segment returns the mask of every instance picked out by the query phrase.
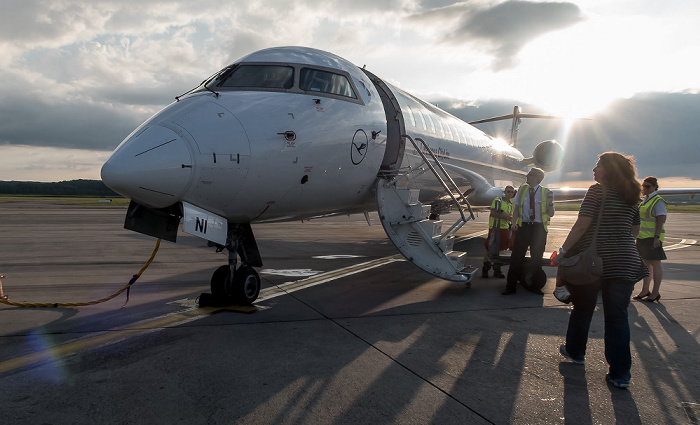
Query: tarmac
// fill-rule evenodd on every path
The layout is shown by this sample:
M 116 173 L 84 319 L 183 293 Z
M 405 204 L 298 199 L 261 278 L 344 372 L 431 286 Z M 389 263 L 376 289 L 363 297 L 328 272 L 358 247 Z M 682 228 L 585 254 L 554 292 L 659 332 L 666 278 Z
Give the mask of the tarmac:
M 633 376 L 629 391 L 605 383 L 607 368 L 603 353 L 603 311 L 594 314 L 585 366 L 571 363 L 559 354 L 571 308 L 553 298 L 554 269 L 546 268 L 549 279 L 541 296 L 519 289 L 516 295 L 501 296 L 506 280 L 477 277 L 470 286 L 434 278 L 401 259 L 373 213 L 370 227 L 362 215 L 280 224 L 252 225 L 263 259 L 263 290 L 254 307 L 197 307 L 196 298 L 208 290 L 212 272 L 227 261 L 225 253 L 217 253 L 203 241 L 180 232 L 177 243 L 163 242 L 153 261 L 129 291 L 108 302 L 77 308 L 21 308 L 0 304 L 0 423 L 15 424 L 504 424 L 700 424 L 700 300 L 697 281 L 700 274 L 700 214 L 670 214 L 666 227 L 667 249 L 660 303 L 632 302 L 629 309 L 632 336 Z M 57 204 L 48 200 L 0 202 L 0 271 L 5 292 L 13 302 L 69 303 L 100 299 L 120 289 L 142 268 L 153 251 L 155 239 L 122 229 L 126 207 Z M 488 214 L 482 213 L 460 231 L 456 249 L 467 251 L 470 263 L 480 268 Z M 552 220 L 547 253 L 561 245 L 576 217 L 576 212 L 558 212 Z

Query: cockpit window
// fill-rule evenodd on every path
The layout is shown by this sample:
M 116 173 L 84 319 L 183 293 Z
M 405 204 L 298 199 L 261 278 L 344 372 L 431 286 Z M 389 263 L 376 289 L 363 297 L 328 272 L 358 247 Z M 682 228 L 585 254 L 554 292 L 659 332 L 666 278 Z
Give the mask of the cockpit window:
M 316 69 L 304 68 L 300 72 L 300 89 L 304 91 L 327 93 L 356 99 L 357 97 L 347 78 L 343 75 Z
M 288 89 L 292 88 L 294 80 L 294 68 L 289 66 L 267 65 L 239 65 L 217 86 L 221 87 L 244 88 L 259 88 Z

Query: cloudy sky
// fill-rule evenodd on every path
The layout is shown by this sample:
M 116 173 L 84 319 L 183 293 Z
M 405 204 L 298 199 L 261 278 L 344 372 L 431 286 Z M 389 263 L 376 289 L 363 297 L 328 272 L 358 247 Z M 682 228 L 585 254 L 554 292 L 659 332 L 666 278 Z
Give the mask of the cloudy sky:
M 550 182 L 588 180 L 597 154 L 610 149 L 634 155 L 641 175 L 656 175 L 668 182 L 700 186 L 700 168 L 697 163 L 700 128 L 700 25 L 700 3 L 696 0 L 573 0 L 569 2 L 497 0 L 221 0 L 158 1 L 154 0 L 0 0 L 0 180 L 58 181 L 82 178 L 98 179 L 100 166 L 122 139 L 148 117 L 222 67 L 255 50 L 273 46 L 300 45 L 331 51 L 468 121 L 509 113 L 517 103 L 527 112 L 592 117 L 593 121 L 523 121 L 518 145 L 527 155 L 540 140 L 555 138 L 568 148 L 563 170 L 549 177 Z M 508 123 L 482 126 L 494 135 L 506 134 Z

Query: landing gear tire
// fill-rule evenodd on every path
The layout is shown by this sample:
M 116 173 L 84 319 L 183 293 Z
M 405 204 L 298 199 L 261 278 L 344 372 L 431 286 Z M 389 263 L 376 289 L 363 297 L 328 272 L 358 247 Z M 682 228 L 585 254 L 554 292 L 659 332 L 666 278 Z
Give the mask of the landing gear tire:
M 233 280 L 230 276 L 230 266 L 225 265 L 216 269 L 212 276 L 210 285 L 212 293 L 215 297 L 224 298 L 228 298 L 237 303 L 243 305 L 252 305 L 259 295 L 261 284 L 260 278 L 257 272 L 251 267 L 243 266 L 235 271 Z
M 227 265 L 223 265 L 216 269 L 212 276 L 210 284 L 211 291 L 214 296 L 219 297 L 232 297 L 234 292 L 233 285 L 230 278 L 230 267 Z
M 240 304 L 247 305 L 252 305 L 259 295 L 261 284 L 260 278 L 257 272 L 251 267 L 244 266 L 237 270 L 234 284 L 236 293 L 234 297 Z

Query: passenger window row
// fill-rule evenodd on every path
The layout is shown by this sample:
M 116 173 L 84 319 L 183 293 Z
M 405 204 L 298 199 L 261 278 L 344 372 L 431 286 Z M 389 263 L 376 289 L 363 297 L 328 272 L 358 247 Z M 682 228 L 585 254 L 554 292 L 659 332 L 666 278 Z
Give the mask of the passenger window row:
M 415 128 L 434 134 L 446 139 L 473 146 L 482 147 L 487 147 L 491 145 L 491 140 L 487 135 L 477 134 L 469 134 L 474 131 L 461 125 L 457 122 L 451 123 L 447 122 L 439 116 L 435 116 L 424 108 L 414 105 L 412 108 L 406 101 L 404 115 L 406 126 L 410 125 Z

